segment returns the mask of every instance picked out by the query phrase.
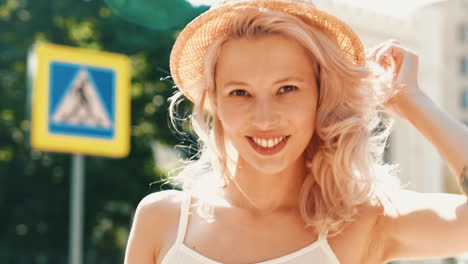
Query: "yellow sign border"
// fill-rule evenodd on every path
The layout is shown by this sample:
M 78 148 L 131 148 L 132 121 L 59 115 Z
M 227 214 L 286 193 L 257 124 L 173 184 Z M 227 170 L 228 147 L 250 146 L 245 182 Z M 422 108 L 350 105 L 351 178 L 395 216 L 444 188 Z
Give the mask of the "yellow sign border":
M 119 157 L 124 157 L 128 155 L 130 147 L 130 63 L 129 57 L 121 54 L 102 52 L 47 43 L 39 43 L 34 45 L 33 50 L 33 60 L 34 76 L 32 81 L 31 110 L 31 143 L 32 147 L 42 151 L 73 153 L 80 154 L 100 156 Z M 113 139 L 105 139 L 85 137 L 69 135 L 60 135 L 49 133 L 48 128 L 48 115 L 50 80 L 50 66 L 52 62 L 58 62 L 76 64 L 109 69 L 115 71 L 115 131 Z

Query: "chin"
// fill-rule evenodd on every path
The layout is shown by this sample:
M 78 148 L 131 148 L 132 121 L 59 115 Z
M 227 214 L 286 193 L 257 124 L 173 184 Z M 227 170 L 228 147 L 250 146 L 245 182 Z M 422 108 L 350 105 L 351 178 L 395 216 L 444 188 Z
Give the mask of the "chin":
M 277 174 L 281 173 L 287 169 L 288 167 L 292 165 L 293 164 L 284 164 L 284 158 L 283 160 L 279 162 L 278 160 L 273 159 L 268 161 L 266 160 L 259 160 L 251 157 L 250 162 L 245 162 L 251 167 L 259 172 L 263 174 Z

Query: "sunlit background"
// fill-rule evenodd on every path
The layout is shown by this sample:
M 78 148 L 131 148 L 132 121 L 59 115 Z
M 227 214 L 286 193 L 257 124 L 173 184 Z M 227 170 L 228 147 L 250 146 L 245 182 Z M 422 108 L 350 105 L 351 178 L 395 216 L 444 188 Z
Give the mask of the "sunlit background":
M 178 159 L 194 155 L 195 139 L 189 136 L 176 135 L 168 128 L 167 99 L 174 91 L 168 65 L 170 50 L 179 31 L 192 19 L 206 10 L 213 1 L 154 0 L 0 0 L 0 264 L 44 264 L 69 263 L 69 231 L 71 154 L 53 153 L 32 149 L 29 143 L 30 124 L 27 101 L 28 92 L 26 76 L 28 51 L 35 42 L 47 42 L 89 49 L 126 54 L 131 58 L 131 150 L 128 157 L 119 159 L 91 156 L 85 156 L 84 242 L 83 263 L 123 263 L 123 255 L 135 207 L 141 198 L 149 193 L 173 187 L 161 183 L 171 170 L 178 167 Z M 360 35 L 367 49 L 390 38 L 396 39 L 420 56 L 420 87 L 439 105 L 460 121 L 468 125 L 468 0 L 387 0 L 316 0 L 317 6 L 344 20 Z M 424 137 L 407 123 L 397 120 L 385 157 L 387 161 L 401 163 L 401 179 L 411 189 L 423 192 L 445 192 L 460 193 L 457 184 L 441 157 Z M 468 263 L 467 258 L 460 257 L 445 260 L 403 261 L 397 263 Z

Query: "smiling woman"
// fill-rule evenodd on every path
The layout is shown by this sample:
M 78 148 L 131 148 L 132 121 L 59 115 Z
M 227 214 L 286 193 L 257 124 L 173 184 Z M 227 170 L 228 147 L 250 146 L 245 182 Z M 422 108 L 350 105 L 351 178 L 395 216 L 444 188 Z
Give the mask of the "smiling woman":
M 416 63 L 413 56 L 394 42 L 384 43 L 370 54 L 367 63 L 360 40 L 350 28 L 338 19 L 317 9 L 308 0 L 224 0 L 188 24 L 178 37 L 171 55 L 171 72 L 179 91 L 171 98 L 170 113 L 173 124 L 178 120 L 174 113 L 183 95 L 194 103 L 191 121 L 194 132 L 199 136 L 200 158 L 188 162 L 174 179 L 185 191 L 163 191 L 145 197 L 138 206 L 126 253 L 126 264 L 141 263 L 243 263 L 282 264 L 307 263 L 381 263 L 398 258 L 446 256 L 467 250 L 468 240 L 458 235 L 449 247 L 436 242 L 442 235 L 468 231 L 468 212 L 464 197 L 453 195 L 424 195 L 402 190 L 396 175 L 396 165 L 386 164 L 381 160 L 392 122 L 385 109 L 413 123 L 433 141 L 457 171 L 466 160 L 467 153 L 458 148 L 455 155 L 447 154 L 447 147 L 466 146 L 465 142 L 449 141 L 453 138 L 467 138 L 467 133 L 435 109 L 432 102 L 426 101 L 417 86 Z M 450 136 L 431 132 L 441 125 L 452 128 Z
M 224 34 L 209 46 L 203 63 L 204 71 L 200 79 L 184 87 L 172 99 L 171 109 L 175 107 L 178 98 L 184 93 L 193 98 L 195 104 L 192 119 L 193 126 L 202 143 L 202 158 L 187 166 L 178 176 L 186 189 L 197 188 L 192 183 L 209 189 L 210 181 L 188 180 L 198 176 L 222 177 L 226 189 L 235 188 L 242 194 L 247 206 L 264 210 L 275 209 L 277 201 L 264 201 L 260 196 L 282 196 L 286 193 L 294 194 L 294 199 L 299 201 L 302 216 L 308 225 L 329 229 L 331 234 L 341 228 L 346 220 L 351 220 L 358 205 L 370 201 L 385 200 L 377 190 L 379 180 L 389 186 L 391 181 L 397 182 L 391 174 L 392 167 L 381 163 L 383 147 L 390 128 L 390 121 L 379 115 L 379 107 L 394 91 L 388 89 L 381 80 L 376 78 L 373 71 L 344 56 L 333 39 L 313 24 L 309 25 L 294 16 L 273 10 L 246 7 L 234 18 Z M 268 149 L 268 139 L 286 138 L 281 148 Z M 207 173 L 203 170 L 211 167 L 216 173 Z M 298 183 L 287 188 L 292 181 Z M 374 171 L 379 171 L 380 180 Z

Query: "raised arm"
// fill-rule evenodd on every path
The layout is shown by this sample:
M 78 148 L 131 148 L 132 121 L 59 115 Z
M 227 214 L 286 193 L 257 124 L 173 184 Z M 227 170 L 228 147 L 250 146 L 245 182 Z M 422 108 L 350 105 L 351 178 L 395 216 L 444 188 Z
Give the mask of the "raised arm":
M 452 173 L 457 179 L 458 183 L 462 183 L 462 175 L 468 174 L 468 128 L 463 124 L 438 107 L 423 91 L 419 89 L 418 76 L 418 56 L 409 50 L 399 45 L 399 42 L 393 40 L 384 43 L 374 50 L 374 52 L 370 55 L 369 60 L 375 61 L 384 67 L 388 67 L 393 62 L 396 66 L 396 70 L 393 84 L 394 88 L 400 90 L 400 94 L 389 100 L 385 106 L 389 110 L 401 118 L 409 122 L 419 130 L 432 144 L 438 151 L 447 163 Z
M 401 190 L 397 193 L 394 193 L 392 198 L 399 214 L 393 215 L 383 215 L 379 217 L 378 223 L 380 234 L 375 235 L 381 239 L 383 247 L 382 252 L 382 260 L 386 263 L 393 260 L 414 259 L 446 258 L 468 253 L 468 204 L 464 195 L 449 194 L 443 193 L 420 193 L 412 191 Z
M 452 173 L 460 184 L 465 193 L 468 193 L 468 127 L 448 114 L 437 106 L 428 96 L 421 92 L 413 92 L 415 93 L 401 99 L 400 108 L 404 117 L 422 133 L 432 144 L 438 151 L 447 163 Z
M 468 252 L 468 203 L 465 195 L 420 193 L 402 190 L 392 195 L 398 213 L 394 215 L 381 216 L 377 224 L 381 233 L 377 235 L 383 240 L 384 252 L 383 260 L 438 258 L 449 257 Z M 468 128 L 441 109 L 425 94 L 419 89 L 417 77 L 418 67 L 418 56 L 399 45 L 398 41 L 390 41 L 377 48 L 371 55 L 369 59 L 376 61 L 384 67 L 393 63 L 397 64 L 394 80 L 395 87 L 401 89 L 401 93 L 387 102 L 386 107 L 403 119 L 407 120 L 421 132 L 432 144 L 446 161 L 452 173 L 456 178 L 466 195 L 468 192 Z

